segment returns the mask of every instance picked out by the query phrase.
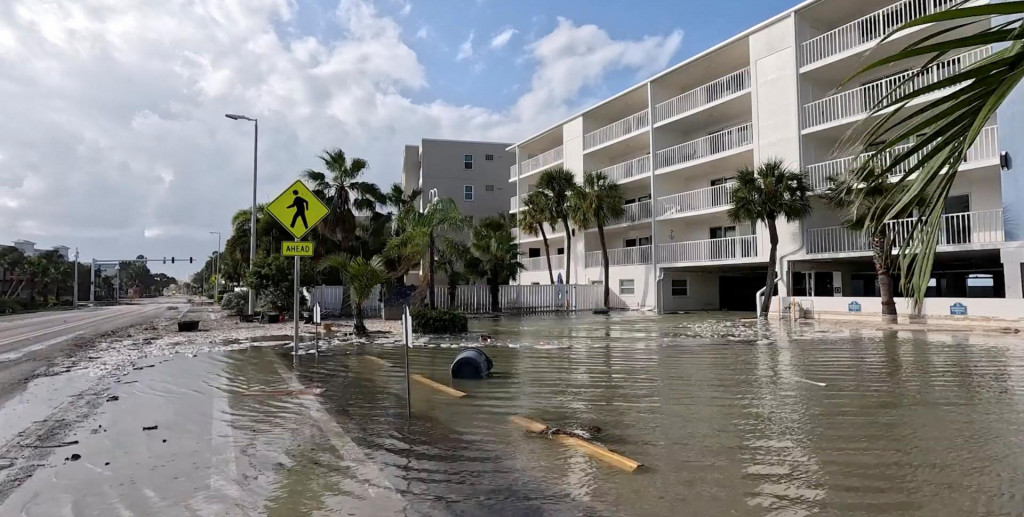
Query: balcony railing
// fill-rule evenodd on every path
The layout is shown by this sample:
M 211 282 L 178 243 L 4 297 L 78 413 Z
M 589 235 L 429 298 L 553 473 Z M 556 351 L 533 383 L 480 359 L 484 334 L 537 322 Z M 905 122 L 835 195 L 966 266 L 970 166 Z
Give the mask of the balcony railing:
M 547 271 L 548 267 L 547 258 L 543 256 L 542 257 L 521 259 L 520 260 L 526 267 L 525 271 Z M 551 266 L 553 271 L 563 270 L 565 267 L 565 255 L 553 255 L 551 257 Z
M 659 245 L 659 264 L 702 262 L 717 262 L 753 258 L 759 255 L 758 239 L 756 235 L 683 242 Z
M 650 245 L 627 248 L 613 249 L 608 249 L 609 267 L 636 265 L 644 265 L 651 264 L 652 258 L 652 247 Z M 585 266 L 588 268 L 599 268 L 603 267 L 602 253 L 599 251 L 595 252 L 587 252 L 585 258 Z
M 519 169 L 521 177 L 543 169 L 562 161 L 564 158 L 563 147 L 561 146 L 556 148 L 522 162 Z
M 609 221 L 607 226 L 626 224 L 630 224 L 639 222 L 648 221 L 652 218 L 652 200 L 648 200 L 633 203 L 623 204 L 625 213 L 622 217 Z
M 655 123 L 659 123 L 668 119 L 694 111 L 730 96 L 749 89 L 751 84 L 750 68 L 746 68 L 701 86 L 655 106 Z
M 807 170 L 809 185 L 814 191 L 821 191 L 829 188 L 829 178 L 842 175 L 856 168 L 872 157 L 873 153 L 866 153 L 858 156 L 842 158 L 810 166 Z M 978 138 L 968 151 L 965 163 L 979 162 L 998 158 L 998 131 L 997 126 L 990 126 L 983 129 Z M 887 167 L 896 157 L 911 148 L 913 144 L 897 146 L 881 155 L 876 161 L 879 168 Z M 912 158 L 904 162 L 889 175 L 892 177 L 898 177 L 903 175 L 932 148 L 928 147 L 920 151 Z
M 742 125 L 709 135 L 705 137 L 656 152 L 656 169 L 660 169 L 675 166 L 702 159 L 750 145 L 752 141 L 752 132 L 750 122 Z
M 650 172 L 650 155 L 645 155 L 638 158 L 617 164 L 600 170 L 607 175 L 610 181 L 617 182 L 621 182 Z
M 544 225 L 544 231 L 546 236 L 549 240 L 556 236 L 560 237 L 563 233 L 560 224 L 553 226 L 546 223 Z M 533 239 L 538 239 L 542 237 L 539 231 L 535 234 L 527 232 L 521 232 L 518 230 L 514 230 L 516 236 L 521 236 L 522 240 Z
M 1003 210 L 992 210 L 960 213 L 943 215 L 940 224 L 940 231 L 937 246 L 949 246 L 994 243 L 1004 243 Z M 871 251 L 869 236 L 865 233 L 853 231 L 843 226 L 807 230 L 807 253 L 812 254 L 866 252 Z M 901 219 L 887 222 L 888 231 L 897 248 L 908 239 L 917 219 Z
M 514 212 L 520 209 L 521 199 L 525 201 L 525 195 L 523 196 L 515 196 L 510 199 L 510 212 Z
M 648 128 L 650 124 L 649 119 L 649 110 L 644 110 L 584 135 L 584 150 L 588 150 L 620 138 L 628 136 Z
M 658 217 L 667 217 L 728 206 L 732 204 L 732 193 L 735 183 L 730 182 L 723 184 L 681 193 L 670 196 L 658 198 Z
M 991 47 L 983 47 L 935 63 L 924 69 L 912 70 L 865 85 L 855 89 L 836 94 L 804 106 L 804 128 L 807 129 L 864 115 L 887 102 L 894 100 L 912 91 L 948 78 L 958 73 L 970 65 L 978 62 L 991 54 Z
M 517 165 L 513 165 L 511 166 L 510 167 L 510 180 L 514 180 L 518 178 L 518 167 Z
M 878 40 L 900 26 L 915 19 L 947 9 L 962 0 L 906 0 L 875 12 L 803 43 L 801 53 L 801 66 L 806 66 Z

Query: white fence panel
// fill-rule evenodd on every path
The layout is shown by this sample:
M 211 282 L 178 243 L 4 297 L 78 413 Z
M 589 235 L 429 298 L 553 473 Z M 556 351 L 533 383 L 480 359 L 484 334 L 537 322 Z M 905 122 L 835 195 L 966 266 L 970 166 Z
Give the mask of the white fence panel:
M 499 303 L 502 312 L 522 313 L 585 310 L 591 310 L 602 306 L 603 287 L 596 285 L 507 285 L 499 286 Z M 447 286 L 435 286 L 435 300 L 438 308 L 457 311 L 469 314 L 481 314 L 491 312 L 490 287 L 485 285 L 462 285 L 457 288 L 454 305 L 450 303 Z

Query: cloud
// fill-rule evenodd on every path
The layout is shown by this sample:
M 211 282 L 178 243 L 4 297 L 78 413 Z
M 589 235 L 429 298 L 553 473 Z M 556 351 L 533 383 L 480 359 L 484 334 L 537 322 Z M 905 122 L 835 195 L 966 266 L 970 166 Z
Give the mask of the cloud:
M 458 52 L 456 58 L 457 61 L 461 61 L 467 59 L 472 58 L 474 55 L 473 41 L 474 37 L 474 31 L 471 31 L 468 37 L 459 47 Z
M 399 1 L 402 6 L 399 11 L 399 15 L 403 17 L 409 15 L 413 7 L 411 2 L 403 1 Z
M 426 137 L 504 141 L 516 141 L 578 110 L 580 91 L 618 69 L 645 72 L 663 66 L 678 47 L 679 34 L 632 41 L 611 39 L 603 30 L 562 20 L 554 31 L 527 48 L 535 74 L 518 101 L 498 110 L 444 102 L 444 92 L 431 92 L 432 101 L 414 101 L 430 88 L 426 67 L 403 39 L 402 27 L 365 0 L 342 0 L 324 23 L 334 29 L 316 37 L 297 24 L 305 4 L 294 0 L 205 0 L 117 3 L 106 0 L 7 0 L 0 9 L 0 153 L 0 243 L 24 237 L 44 245 L 81 246 L 83 257 L 207 256 L 217 245 L 207 231 L 229 231 L 231 215 L 251 202 L 253 124 L 225 119 L 223 113 L 238 112 L 259 118 L 259 201 L 268 201 L 303 169 L 318 166 L 316 155 L 324 148 L 337 146 L 370 162 L 367 180 L 386 184 L 400 180 L 401 145 Z M 153 268 L 183 278 L 198 266 L 180 265 Z
M 490 42 L 490 48 L 495 49 L 500 49 L 506 46 L 514 35 L 518 32 L 514 28 L 508 27 L 494 36 L 492 38 Z
M 429 28 L 424 25 L 419 28 L 415 34 L 416 39 L 427 39 L 429 36 Z

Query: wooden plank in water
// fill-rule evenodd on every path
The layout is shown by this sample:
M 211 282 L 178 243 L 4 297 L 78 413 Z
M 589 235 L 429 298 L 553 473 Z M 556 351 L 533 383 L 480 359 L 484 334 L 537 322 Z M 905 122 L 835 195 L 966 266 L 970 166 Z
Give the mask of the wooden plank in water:
M 414 380 L 420 383 L 433 388 L 453 397 L 458 398 L 465 397 L 467 394 L 445 385 L 436 382 L 418 374 L 412 374 L 410 377 Z
M 629 472 L 633 472 L 643 464 L 614 452 L 604 447 L 575 436 L 554 434 L 553 437 L 561 443 L 575 447 L 597 458 Z M 546 424 L 523 416 L 513 416 L 509 419 L 528 431 L 535 433 L 542 433 L 550 428 Z

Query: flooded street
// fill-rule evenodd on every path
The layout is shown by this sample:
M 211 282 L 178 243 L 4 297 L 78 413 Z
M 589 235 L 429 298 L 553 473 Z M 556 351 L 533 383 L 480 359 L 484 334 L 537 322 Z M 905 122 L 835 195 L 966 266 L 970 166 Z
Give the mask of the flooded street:
M 115 396 L 80 420 L 69 438 L 81 442 L 36 460 L 43 464 L 0 505 L 0 515 L 773 515 L 1004 515 L 1024 512 L 1024 352 L 1018 337 L 994 334 L 859 330 L 824 323 L 759 329 L 735 315 L 543 316 L 470 321 L 472 333 L 461 340 L 419 337 L 410 357 L 412 371 L 447 385 L 447 369 L 459 346 L 477 345 L 481 332 L 494 338 L 484 349 L 494 361 L 494 378 L 452 384 L 470 395 L 460 400 L 413 382 L 413 419 L 407 423 L 403 372 L 366 356 L 402 365 L 403 349 L 393 336 L 331 346 L 318 359 L 304 354 L 295 368 L 282 348 L 264 347 L 163 358 L 97 389 Z M 527 433 L 508 420 L 519 414 L 553 425 L 581 424 L 602 427 L 596 441 L 645 465 L 628 473 L 546 437 Z M 323 393 L 295 392 L 304 388 L 323 388 Z

